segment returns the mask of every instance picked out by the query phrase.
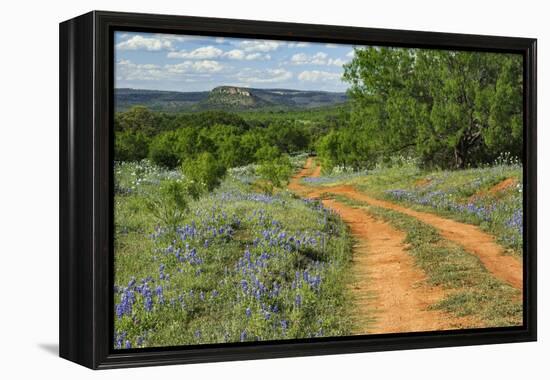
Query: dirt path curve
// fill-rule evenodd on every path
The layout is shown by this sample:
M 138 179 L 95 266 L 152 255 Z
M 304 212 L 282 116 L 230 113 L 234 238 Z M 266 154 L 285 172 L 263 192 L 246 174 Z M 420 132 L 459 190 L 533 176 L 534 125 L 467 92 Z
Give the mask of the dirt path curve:
M 467 251 L 476 255 L 490 273 L 497 278 L 511 285 L 517 289 L 522 290 L 523 286 L 523 273 L 522 262 L 515 257 L 503 255 L 503 248 L 498 244 L 492 236 L 482 231 L 476 226 L 451 220 L 431 213 L 418 211 L 387 201 L 374 198 L 358 191 L 353 186 L 345 185 L 344 186 L 328 187 L 323 191 L 332 193 L 342 195 L 351 199 L 362 201 L 371 205 L 396 211 L 414 217 L 423 222 L 436 228 L 445 239 L 452 241 L 463 247 Z
M 467 319 L 455 318 L 446 313 L 435 310 L 429 310 L 429 306 L 442 299 L 445 294 L 442 289 L 427 286 L 425 274 L 415 266 L 412 257 L 408 254 L 404 242 L 405 234 L 386 223 L 375 219 L 363 210 L 351 207 L 331 199 L 322 199 L 323 204 L 337 212 L 349 226 L 356 243 L 353 250 L 352 267 L 354 282 L 352 288 L 356 306 L 353 316 L 357 329 L 354 333 L 361 334 L 443 330 L 472 327 L 472 322 Z M 315 190 L 301 184 L 300 178 L 319 175 L 319 169 L 312 168 L 313 160 L 309 158 L 303 170 L 294 177 L 289 185 L 290 189 L 305 197 L 316 197 Z

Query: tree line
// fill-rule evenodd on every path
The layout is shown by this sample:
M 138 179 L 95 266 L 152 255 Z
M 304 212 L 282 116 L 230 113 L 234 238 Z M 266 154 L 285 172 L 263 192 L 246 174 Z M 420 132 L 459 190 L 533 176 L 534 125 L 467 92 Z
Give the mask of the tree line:
M 506 152 L 518 158 L 522 158 L 522 139 L 523 125 L 522 102 L 523 93 L 522 56 L 515 54 L 378 47 L 355 49 L 354 59 L 344 66 L 343 80 L 350 84 L 348 94 L 351 99 L 351 110 L 341 128 L 333 129 L 319 140 L 317 147 L 326 167 L 341 165 L 358 169 L 371 166 L 396 154 L 401 154 L 417 157 L 424 166 L 458 169 L 492 162 L 499 155 Z
M 197 113 L 167 114 L 159 112 L 153 112 L 142 106 L 135 106 L 129 110 L 115 114 L 115 161 L 137 161 L 147 157 L 157 165 L 171 168 L 178 167 L 187 159 L 196 157 L 202 153 L 208 152 L 226 168 L 242 166 L 251 163 L 275 159 L 282 155 L 306 151 L 312 146 L 313 128 L 296 120 L 257 121 L 244 119 L 237 114 L 221 111 L 210 111 Z

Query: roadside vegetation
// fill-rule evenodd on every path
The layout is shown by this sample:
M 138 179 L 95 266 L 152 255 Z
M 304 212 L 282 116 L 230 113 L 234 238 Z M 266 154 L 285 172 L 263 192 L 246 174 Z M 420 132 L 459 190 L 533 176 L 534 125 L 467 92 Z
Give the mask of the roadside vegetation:
M 354 172 L 335 171 L 317 178 L 304 179 L 304 182 L 312 186 L 333 186 L 341 184 L 349 184 L 355 186 L 358 190 L 379 198 L 390 200 L 418 210 L 431 212 L 463 222 L 480 226 L 484 230 L 495 236 L 500 244 L 506 248 L 509 254 L 521 256 L 523 247 L 523 202 L 522 167 L 519 161 L 504 154 L 490 165 L 460 170 L 429 170 L 420 168 L 415 159 L 395 157 L 392 162 L 385 165 L 380 165 L 371 170 Z

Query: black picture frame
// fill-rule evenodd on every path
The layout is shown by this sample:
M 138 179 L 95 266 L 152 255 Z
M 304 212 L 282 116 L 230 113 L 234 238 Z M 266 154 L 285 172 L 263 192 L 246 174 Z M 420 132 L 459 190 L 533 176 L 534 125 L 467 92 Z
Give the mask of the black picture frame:
M 93 369 L 207 362 L 422 348 L 535 341 L 537 325 L 536 225 L 537 221 L 536 116 L 536 39 L 394 30 L 228 19 L 94 11 L 60 23 L 60 256 L 60 356 Z M 406 333 L 309 339 L 301 340 L 222 344 L 171 348 L 112 350 L 113 298 L 113 211 L 112 150 L 113 144 L 112 124 L 113 112 L 113 34 L 115 30 L 173 33 L 350 44 L 452 49 L 520 53 L 524 58 L 524 263 L 524 325 L 519 327 L 460 330 L 423 333 Z

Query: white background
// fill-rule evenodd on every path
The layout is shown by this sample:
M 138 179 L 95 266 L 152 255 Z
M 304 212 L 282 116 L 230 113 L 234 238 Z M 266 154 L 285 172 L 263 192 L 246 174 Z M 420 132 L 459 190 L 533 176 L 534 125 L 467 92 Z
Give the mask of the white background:
M 550 43 L 549 11 L 543 8 L 545 1 L 484 1 L 358 0 L 305 1 L 291 0 L 184 0 L 174 1 L 152 0 L 107 1 L 103 0 L 39 1 L 8 0 L 3 3 L 0 25 L 0 95 L 1 99 L 0 126 L 0 351 L 0 377 L 5 379 L 51 377 L 81 379 L 94 377 L 115 379 L 170 378 L 276 379 L 393 378 L 452 379 L 479 378 L 518 379 L 522 377 L 529 379 L 549 378 L 548 285 L 545 275 L 550 273 L 546 254 L 550 245 L 548 230 L 550 153 L 550 137 L 544 121 L 550 86 L 548 70 Z M 539 39 L 538 73 L 539 145 L 539 342 L 532 343 L 284 359 L 93 372 L 57 357 L 58 315 L 58 23 L 93 9 L 236 18 L 449 32 L 535 37 Z

